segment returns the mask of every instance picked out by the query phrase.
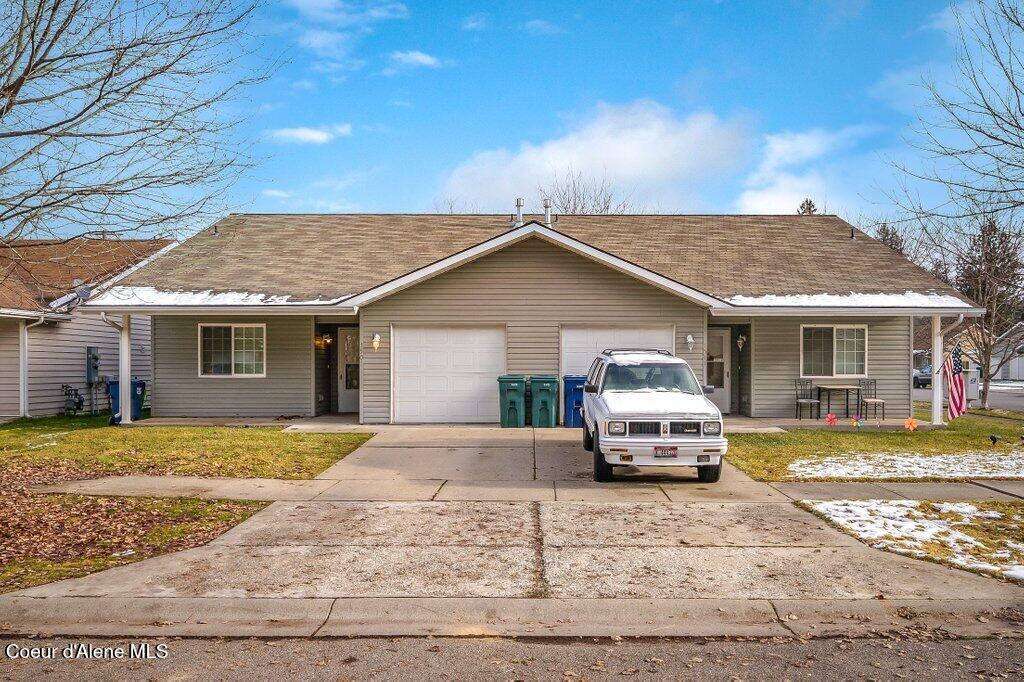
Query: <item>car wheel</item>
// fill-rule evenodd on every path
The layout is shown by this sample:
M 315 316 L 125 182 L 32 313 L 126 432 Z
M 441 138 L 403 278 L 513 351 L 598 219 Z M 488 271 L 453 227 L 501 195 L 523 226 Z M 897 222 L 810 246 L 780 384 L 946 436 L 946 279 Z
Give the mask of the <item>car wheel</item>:
M 722 465 L 721 464 L 710 466 L 701 466 L 697 467 L 698 477 L 699 482 L 706 483 L 713 483 L 719 481 L 721 474 Z
M 599 441 L 599 436 L 594 434 L 592 440 L 594 463 L 594 467 L 593 480 L 599 482 L 607 482 L 613 480 L 613 466 L 607 462 L 600 450 Z
M 584 450 L 588 451 L 592 451 L 594 445 L 593 441 L 593 437 L 589 431 L 585 421 L 584 420 L 583 429 L 583 446 Z

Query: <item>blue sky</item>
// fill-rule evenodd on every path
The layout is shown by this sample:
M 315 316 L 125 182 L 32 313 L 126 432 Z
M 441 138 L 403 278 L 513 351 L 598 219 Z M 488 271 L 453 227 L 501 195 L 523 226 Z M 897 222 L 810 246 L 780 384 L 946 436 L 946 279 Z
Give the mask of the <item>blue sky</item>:
M 269 82 L 249 92 L 250 115 L 242 133 L 254 142 L 258 163 L 234 189 L 232 210 L 276 212 L 429 212 L 452 203 L 461 210 L 511 212 L 516 194 L 536 205 L 537 187 L 570 167 L 588 176 L 606 178 L 643 208 L 658 212 L 793 212 L 803 195 L 846 217 L 885 213 L 896 182 L 889 158 L 914 158 L 904 139 L 923 99 L 921 77 L 947 78 L 954 53 L 948 1 L 807 0 L 650 2 L 366 3 L 331 0 L 285 0 L 265 7 L 255 25 L 265 51 L 288 59 Z

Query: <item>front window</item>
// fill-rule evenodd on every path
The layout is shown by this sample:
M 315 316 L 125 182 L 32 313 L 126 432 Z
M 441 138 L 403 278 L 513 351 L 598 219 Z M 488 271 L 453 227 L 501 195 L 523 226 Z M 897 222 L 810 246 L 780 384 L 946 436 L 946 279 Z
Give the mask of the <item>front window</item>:
M 620 365 L 610 364 L 606 370 L 602 391 L 643 391 L 676 392 L 695 394 L 701 394 L 701 389 L 692 371 L 688 366 L 676 363 L 664 364 L 645 363 L 637 365 Z
M 204 324 L 199 326 L 200 348 L 200 375 L 205 376 L 243 376 L 260 377 L 265 376 L 265 325 L 260 324 L 236 325 L 210 325 Z
M 801 377 L 829 377 L 866 376 L 867 336 L 867 328 L 863 326 L 802 326 L 801 331 Z

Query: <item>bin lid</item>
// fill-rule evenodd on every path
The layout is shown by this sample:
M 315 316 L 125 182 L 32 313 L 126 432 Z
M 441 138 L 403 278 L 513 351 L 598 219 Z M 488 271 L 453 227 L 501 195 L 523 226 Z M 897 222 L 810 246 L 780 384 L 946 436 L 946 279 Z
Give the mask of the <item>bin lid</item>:
M 531 381 L 557 381 L 559 377 L 552 375 L 531 375 L 530 378 Z
M 526 377 L 523 375 L 511 374 L 506 375 L 501 375 L 497 378 L 499 382 L 506 381 L 504 382 L 521 381 L 525 381 Z

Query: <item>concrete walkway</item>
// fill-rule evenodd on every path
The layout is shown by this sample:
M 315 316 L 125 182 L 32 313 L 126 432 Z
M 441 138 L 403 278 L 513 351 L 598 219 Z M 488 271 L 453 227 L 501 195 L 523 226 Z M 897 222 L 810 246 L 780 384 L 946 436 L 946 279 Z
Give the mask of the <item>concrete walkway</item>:
M 114 493 L 118 480 L 150 495 L 166 483 L 201 495 L 281 499 L 207 545 L 0 597 L 0 629 L 28 634 L 272 636 L 276 635 L 743 636 L 857 636 L 897 630 L 939 629 L 954 635 L 1024 636 L 1024 588 L 1000 580 L 872 549 L 789 503 L 806 492 L 754 482 L 730 467 L 719 484 L 705 485 L 677 472 L 630 473 L 611 485 L 589 482 L 590 461 L 571 431 L 506 431 L 482 429 L 394 429 L 378 436 L 312 481 L 180 480 L 138 477 L 75 483 L 81 492 Z M 992 494 L 997 490 L 969 484 L 946 494 Z M 906 496 L 885 483 L 870 492 Z

